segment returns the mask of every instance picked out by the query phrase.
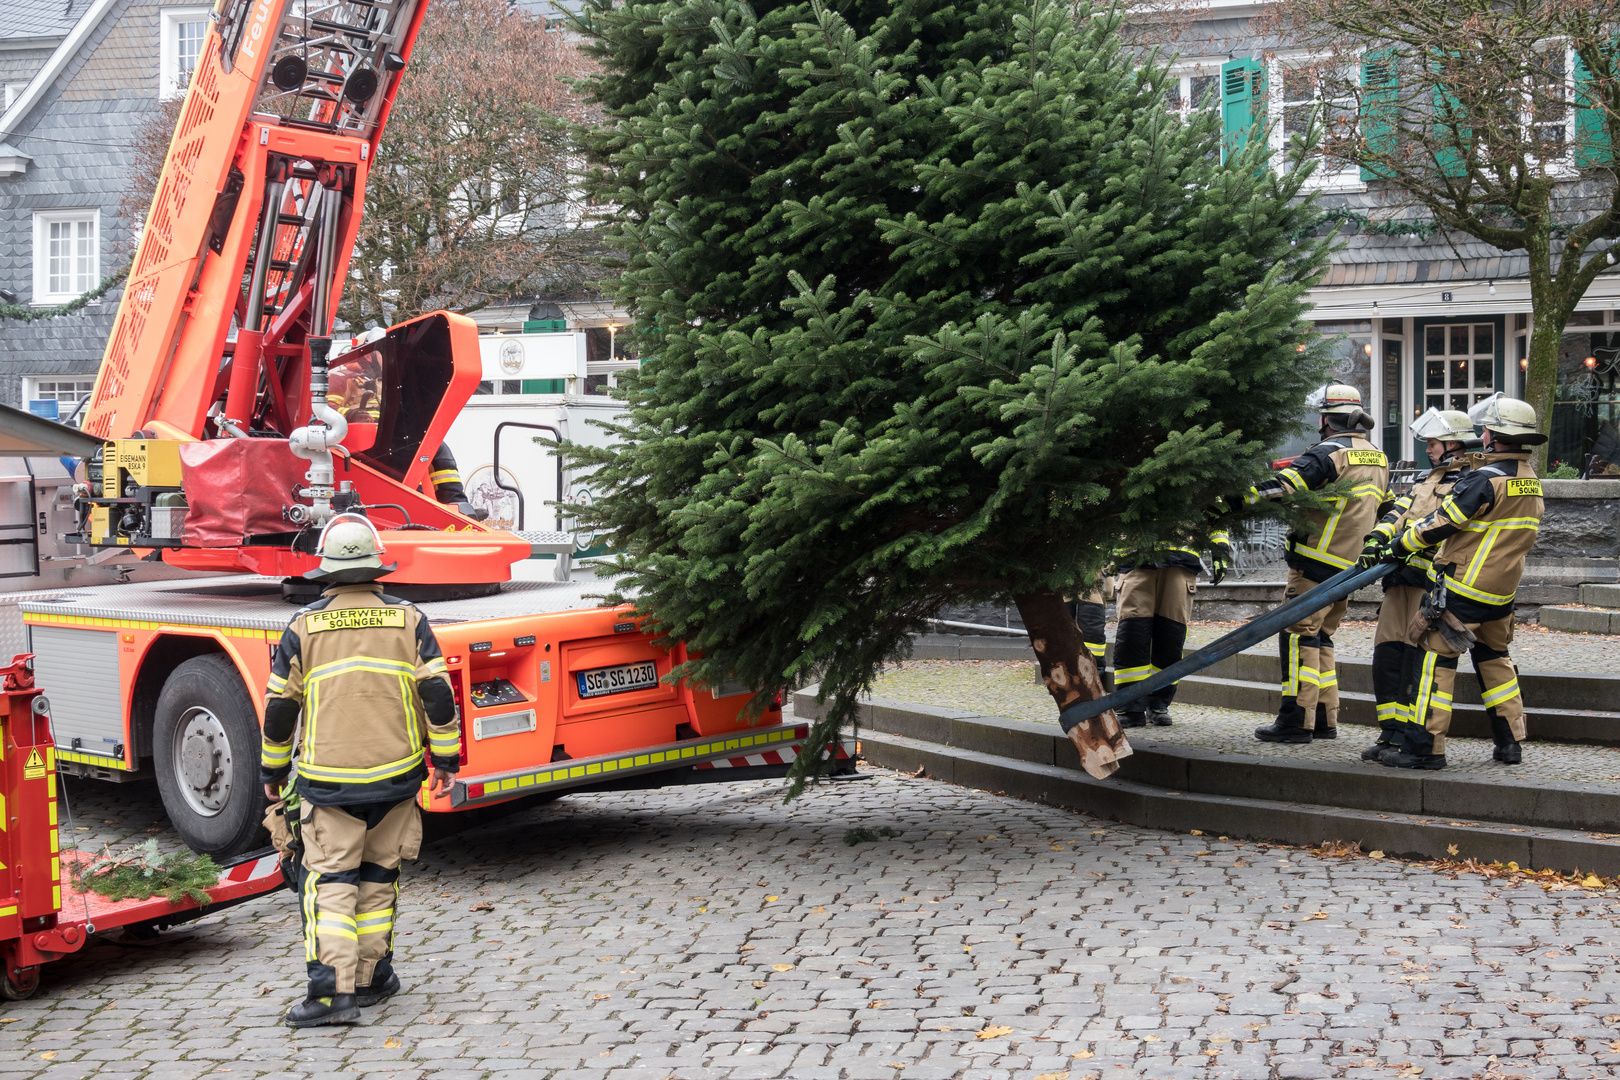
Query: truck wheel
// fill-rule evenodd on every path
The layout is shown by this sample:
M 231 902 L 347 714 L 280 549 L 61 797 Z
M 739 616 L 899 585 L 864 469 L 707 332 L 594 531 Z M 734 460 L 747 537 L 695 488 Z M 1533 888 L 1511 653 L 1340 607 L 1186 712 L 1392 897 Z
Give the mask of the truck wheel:
M 267 844 L 261 823 L 265 805 L 259 775 L 261 733 L 253 703 L 233 663 L 221 654 L 194 657 L 175 668 L 165 683 L 157 704 L 153 735 L 155 773 L 164 807 L 181 838 L 195 851 L 223 859 Z
M 0 976 L 0 1000 L 13 1001 L 22 1001 L 33 997 L 39 988 L 40 980 L 40 967 L 34 966 L 17 970 L 18 981 L 13 981 L 12 975 L 9 971 Z

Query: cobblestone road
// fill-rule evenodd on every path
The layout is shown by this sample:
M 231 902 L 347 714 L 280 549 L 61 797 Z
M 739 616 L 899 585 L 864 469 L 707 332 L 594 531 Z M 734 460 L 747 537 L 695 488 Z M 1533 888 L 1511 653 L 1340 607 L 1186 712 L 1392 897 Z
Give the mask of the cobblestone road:
M 228 911 L 144 945 L 101 943 L 47 970 L 40 998 L 0 1009 L 0 1076 L 174 1080 L 357 1076 L 391 1080 L 599 1077 L 649 1078 L 994 1078 L 1585 1077 L 1620 1072 L 1620 978 L 1614 976 L 1620 896 L 1572 887 L 1555 892 L 1386 860 L 1333 861 L 1296 850 L 1127 827 L 924 779 L 882 773 L 820 790 L 784 810 L 770 784 L 570 798 L 428 847 L 405 881 L 399 959 L 408 990 L 352 1028 L 289 1032 L 277 1023 L 303 972 L 290 893 Z M 79 821 L 127 833 L 151 790 L 77 785 Z M 900 835 L 846 847 L 846 830 L 887 827 Z

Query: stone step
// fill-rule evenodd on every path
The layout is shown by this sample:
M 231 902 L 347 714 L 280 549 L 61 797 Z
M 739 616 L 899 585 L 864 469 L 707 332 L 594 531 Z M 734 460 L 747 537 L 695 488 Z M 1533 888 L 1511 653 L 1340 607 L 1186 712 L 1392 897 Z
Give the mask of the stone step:
M 1096 780 L 1076 769 L 1040 764 L 883 733 L 868 733 L 861 738 L 862 757 L 873 764 L 911 773 L 922 772 L 936 779 L 1143 826 L 1305 846 L 1332 841 L 1355 841 L 1363 850 L 1410 858 L 1470 858 L 1536 870 L 1581 871 L 1607 876 L 1620 872 L 1620 844 L 1579 830 L 1507 825 L 1445 816 L 1445 820 L 1410 813 L 1370 811 L 1310 802 L 1283 802 L 1251 797 L 1194 792 L 1126 779 Z
M 1620 584 L 1583 584 L 1579 590 L 1579 603 L 1586 606 L 1610 609 L 1620 609 Z
M 1620 612 L 1596 607 L 1543 606 L 1539 610 L 1539 619 L 1542 626 L 1552 630 L 1609 635 L 1620 634 Z
M 1620 844 L 1607 832 L 1620 823 L 1620 792 L 1577 783 L 1492 781 L 1425 773 L 1225 753 L 1132 736 L 1133 753 L 1116 776 L 1099 782 L 1080 771 L 1074 747 L 1056 726 L 871 698 L 861 703 L 861 748 L 867 761 L 910 772 L 918 768 L 947 781 L 1081 810 L 1145 826 L 1309 844 L 1330 840 L 1358 840 L 1364 849 L 1411 857 L 1456 857 L 1515 863 L 1527 868 L 1579 869 L 1602 874 L 1620 873 Z M 805 718 L 819 715 L 811 688 L 794 696 L 795 715 Z

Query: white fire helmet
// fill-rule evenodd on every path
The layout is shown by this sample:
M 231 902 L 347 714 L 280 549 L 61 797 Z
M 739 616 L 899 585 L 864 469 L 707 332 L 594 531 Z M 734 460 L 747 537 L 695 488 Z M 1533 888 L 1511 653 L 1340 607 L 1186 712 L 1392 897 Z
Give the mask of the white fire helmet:
M 1499 392 L 1473 405 L 1469 412 L 1469 418 L 1474 424 L 1499 434 L 1509 436 L 1519 443 L 1538 444 L 1546 439 L 1537 431 L 1537 416 L 1534 407 L 1524 401 L 1507 397 Z
M 1330 382 L 1313 391 L 1306 399 L 1306 406 L 1323 415 L 1332 414 L 1347 414 L 1359 411 L 1362 407 L 1362 400 L 1359 390 L 1352 386 Z
M 347 513 L 334 516 L 322 530 L 316 553 L 322 559 L 319 568 L 304 575 L 312 579 L 341 582 L 369 581 L 394 569 L 393 564 L 385 567 L 382 558 L 385 551 L 376 529 L 369 520 L 359 514 Z
M 1473 423 L 1467 414 L 1454 410 L 1440 410 L 1431 406 L 1408 427 L 1414 437 L 1420 440 L 1467 441 L 1475 438 Z

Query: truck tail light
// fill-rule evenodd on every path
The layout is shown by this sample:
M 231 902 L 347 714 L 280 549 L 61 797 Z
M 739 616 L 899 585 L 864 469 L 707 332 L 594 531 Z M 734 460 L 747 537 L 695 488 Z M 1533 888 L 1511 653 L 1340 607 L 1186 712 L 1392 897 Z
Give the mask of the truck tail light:
M 482 798 L 484 794 L 484 783 L 470 783 L 466 785 L 466 794 L 467 798 L 472 799 Z
M 462 685 L 462 672 L 452 670 L 447 673 L 453 690 L 460 730 L 460 742 L 459 763 L 463 766 L 467 765 L 470 740 L 466 703 Z

